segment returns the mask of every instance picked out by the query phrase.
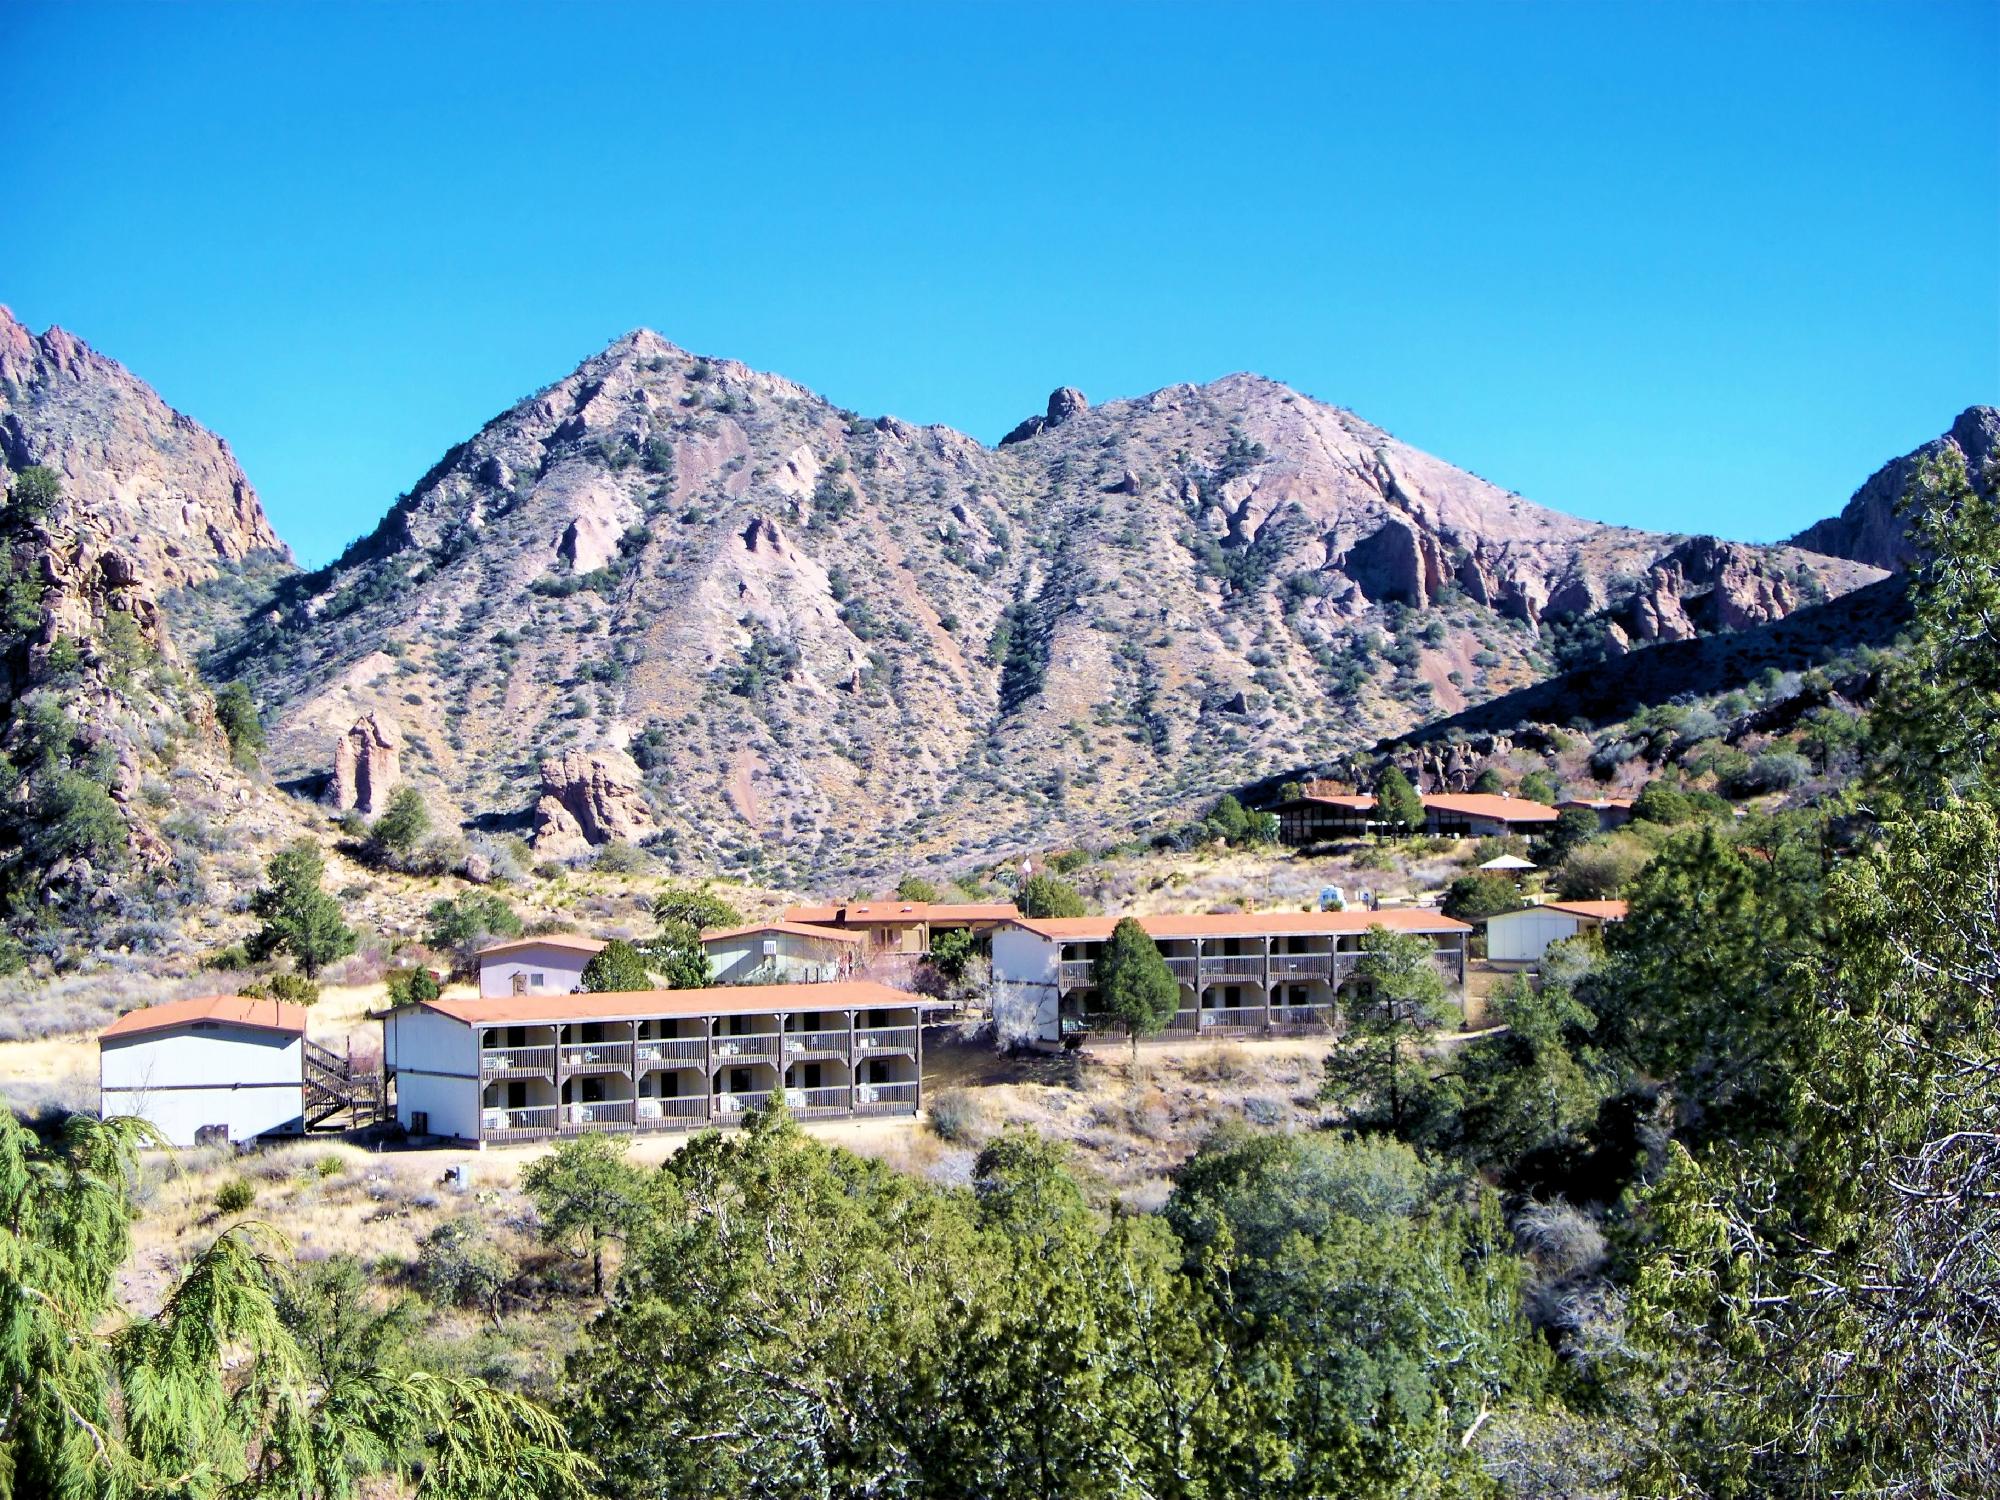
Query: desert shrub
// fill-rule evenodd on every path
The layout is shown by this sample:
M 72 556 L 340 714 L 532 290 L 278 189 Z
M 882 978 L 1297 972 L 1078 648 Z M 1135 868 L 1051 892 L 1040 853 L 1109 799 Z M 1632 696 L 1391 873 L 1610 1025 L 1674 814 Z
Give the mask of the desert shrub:
M 1520 893 L 1513 880 L 1497 872 L 1476 871 L 1455 879 L 1448 889 L 1442 907 L 1444 914 L 1465 921 L 1475 921 L 1517 908 L 1522 904 Z
M 311 1005 L 320 998 L 320 986 L 312 979 L 302 974 L 287 971 L 273 974 L 267 982 L 270 994 L 274 999 L 298 1005 Z
M 939 888 L 929 879 L 915 875 L 907 875 L 898 884 L 896 894 L 899 900 L 916 903 L 934 903 L 940 900 Z
M 1811 765 L 1804 755 L 1789 749 L 1772 749 L 1764 752 L 1742 767 L 1733 769 L 1723 780 L 1723 791 L 1730 796 L 1745 797 L 1789 789 L 1807 780 L 1813 771 Z
M 640 847 L 622 840 L 613 840 L 600 851 L 595 861 L 595 868 L 601 872 L 614 875 L 630 875 L 642 873 L 652 865 L 651 857 Z
M 492 1240 L 483 1224 L 473 1215 L 461 1215 L 436 1226 L 421 1243 L 413 1276 L 420 1293 L 435 1304 L 483 1309 L 497 1318 L 501 1298 L 516 1269 L 511 1260 Z
M 984 1110 L 973 1091 L 962 1089 L 946 1089 L 933 1096 L 928 1105 L 928 1116 L 931 1129 L 941 1139 L 954 1144 L 969 1145 L 976 1141 L 984 1122 Z
M 1644 867 L 1650 856 L 1644 845 L 1633 839 L 1616 837 L 1587 844 L 1571 852 L 1557 874 L 1557 888 L 1561 898 L 1575 900 L 1618 898 Z
M 217 1210 L 226 1214 L 240 1213 L 250 1208 L 256 1200 L 257 1190 L 251 1182 L 239 1175 L 225 1180 L 217 1189 L 213 1199 Z
M 1016 896 L 1017 906 L 1024 915 L 1035 918 L 1063 918 L 1080 917 L 1087 914 L 1085 903 L 1075 888 L 1051 875 L 1045 873 L 1032 876 L 1021 885 Z
M 1673 825 L 1687 821 L 1694 816 L 1694 809 L 1686 793 L 1661 781 L 1648 781 L 1635 800 L 1632 812 L 1635 819 L 1666 825 Z

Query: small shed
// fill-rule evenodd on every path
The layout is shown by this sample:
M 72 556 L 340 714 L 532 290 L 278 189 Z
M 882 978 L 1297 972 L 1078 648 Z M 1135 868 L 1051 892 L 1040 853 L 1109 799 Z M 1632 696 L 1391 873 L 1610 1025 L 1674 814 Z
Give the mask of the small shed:
M 1486 919 L 1487 957 L 1492 962 L 1539 963 L 1551 944 L 1626 918 L 1627 904 L 1624 900 L 1547 902 Z
M 488 946 L 478 953 L 479 990 L 482 997 L 531 994 L 569 994 L 581 989 L 583 972 L 593 957 L 605 947 L 605 941 L 572 932 L 530 936 Z
M 149 1120 L 173 1145 L 186 1147 L 212 1138 L 240 1142 L 267 1135 L 300 1133 L 305 1127 L 306 1010 L 294 1004 L 235 996 L 213 996 L 172 1002 L 133 1011 L 119 1018 L 99 1037 L 101 1111 L 105 1116 L 130 1115 Z

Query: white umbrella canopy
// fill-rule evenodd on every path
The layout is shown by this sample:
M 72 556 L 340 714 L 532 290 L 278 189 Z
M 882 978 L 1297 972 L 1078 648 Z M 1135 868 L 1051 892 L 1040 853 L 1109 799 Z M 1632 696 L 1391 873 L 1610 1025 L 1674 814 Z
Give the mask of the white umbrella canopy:
M 1478 866 L 1482 870 L 1507 872 L 1528 871 L 1539 868 L 1530 861 L 1515 855 L 1508 854 L 1499 856 Z

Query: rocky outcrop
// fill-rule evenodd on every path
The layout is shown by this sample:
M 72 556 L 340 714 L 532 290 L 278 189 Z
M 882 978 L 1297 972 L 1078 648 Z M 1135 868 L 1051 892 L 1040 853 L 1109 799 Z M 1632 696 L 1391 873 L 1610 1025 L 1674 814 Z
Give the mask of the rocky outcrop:
M 400 760 L 403 738 L 394 724 L 374 712 L 364 714 L 336 743 L 329 795 L 332 806 L 341 811 L 354 811 L 371 818 L 385 811 L 390 795 L 401 779 Z
M 223 568 L 262 553 L 290 559 L 226 443 L 187 416 L 173 410 L 144 381 L 59 327 L 35 337 L 0 306 L 0 460 L 12 471 L 43 463 L 62 476 L 64 500 L 50 519 L 51 531 L 70 538 L 91 558 L 109 551 L 153 597 L 213 578 Z
M 1756 548 L 1699 536 L 1676 547 L 1649 570 L 1642 589 L 1628 601 L 1620 621 L 1631 638 L 1642 641 L 1687 640 L 1702 634 L 1741 630 L 1785 618 L 1804 602 L 1797 571 L 1789 571 Z
M 1045 415 L 1026 419 L 1008 432 L 1000 441 L 1000 446 L 1007 446 L 1024 441 L 1041 433 L 1061 427 L 1089 409 L 1089 403 L 1084 393 L 1074 388 L 1064 387 L 1056 390 L 1049 397 Z
M 572 857 L 613 841 L 636 842 L 653 832 L 653 821 L 645 799 L 640 769 L 627 753 L 609 748 L 590 751 L 572 751 L 540 762 L 541 795 L 535 810 L 536 825 L 533 842 L 536 852 L 552 858 Z
M 1839 515 L 1816 523 L 1792 539 L 1795 546 L 1892 570 L 1907 568 L 1915 556 L 1900 506 L 1921 464 L 1951 448 L 1963 457 L 1969 473 L 1976 477 L 2000 454 L 2000 411 L 1991 406 L 1973 406 L 1961 413 L 1946 433 L 1915 450 L 1884 465 L 1855 492 Z
M 1428 605 L 1447 579 L 1447 559 L 1437 537 L 1422 530 L 1408 517 L 1391 513 L 1378 530 L 1349 549 L 1338 565 L 1357 585 L 1370 603 L 1394 601 L 1420 608 Z

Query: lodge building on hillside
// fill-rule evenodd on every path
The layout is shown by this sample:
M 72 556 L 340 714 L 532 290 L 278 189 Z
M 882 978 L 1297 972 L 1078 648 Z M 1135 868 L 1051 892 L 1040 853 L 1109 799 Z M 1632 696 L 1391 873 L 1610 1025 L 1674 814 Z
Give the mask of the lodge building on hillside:
M 528 1141 L 597 1130 L 640 1131 L 693 1129 L 739 1122 L 782 1090 L 791 1113 L 803 1119 L 914 1115 L 921 1106 L 922 1018 L 932 1001 L 873 982 L 850 980 L 824 983 L 726 986 L 706 989 L 439 999 L 397 1007 L 383 1017 L 384 1063 L 395 1084 L 397 1120 L 411 1136 L 453 1139 L 474 1145 Z
M 791 907 L 782 914 L 784 923 L 833 928 L 863 934 L 868 940 L 867 957 L 899 955 L 915 958 L 928 956 L 935 933 L 962 928 L 984 936 L 1017 919 L 1020 914 L 1013 903 L 928 903 L 892 899 Z
M 1523 798 L 1487 793 L 1436 793 L 1421 796 L 1425 817 L 1423 832 L 1432 837 L 1494 837 L 1512 834 L 1532 836 L 1550 832 L 1559 817 L 1558 809 Z M 1336 792 L 1314 782 L 1300 795 L 1276 805 L 1281 842 L 1297 848 L 1328 841 L 1359 838 L 1385 830 L 1376 813 L 1377 799 L 1371 794 Z
M 1435 960 L 1449 985 L 1463 987 L 1470 925 L 1427 909 L 1394 909 L 1377 911 L 1162 914 L 1135 918 L 1157 946 L 1180 986 L 1181 1007 L 1162 1034 L 1163 1039 L 1231 1038 L 1322 1033 L 1338 1029 L 1344 1004 L 1357 999 L 1363 938 L 1372 926 L 1429 937 Z M 993 1013 L 1002 1041 L 1058 1042 L 1081 1030 L 1118 1033 L 1119 1025 L 1097 1014 L 1095 962 L 1118 923 L 1114 916 L 1067 919 L 1021 919 L 994 934 L 992 959 Z

